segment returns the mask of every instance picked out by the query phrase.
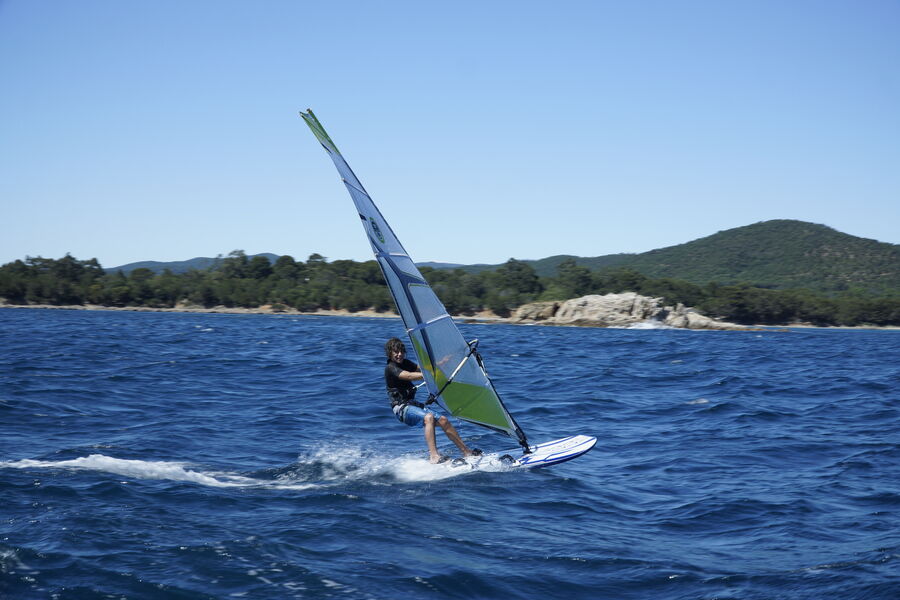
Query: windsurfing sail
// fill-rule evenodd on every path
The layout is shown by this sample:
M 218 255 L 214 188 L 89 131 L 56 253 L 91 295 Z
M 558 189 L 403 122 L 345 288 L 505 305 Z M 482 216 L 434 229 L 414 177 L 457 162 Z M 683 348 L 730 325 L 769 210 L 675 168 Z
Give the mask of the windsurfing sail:
M 398 239 L 312 111 L 299 113 L 332 159 L 356 207 L 357 212 L 392 295 L 422 370 L 428 391 L 452 416 L 501 432 L 517 439 L 528 453 L 528 443 L 524 433 L 506 409 L 485 370 L 477 349 L 477 342 L 467 343 L 443 305 L 409 256 Z

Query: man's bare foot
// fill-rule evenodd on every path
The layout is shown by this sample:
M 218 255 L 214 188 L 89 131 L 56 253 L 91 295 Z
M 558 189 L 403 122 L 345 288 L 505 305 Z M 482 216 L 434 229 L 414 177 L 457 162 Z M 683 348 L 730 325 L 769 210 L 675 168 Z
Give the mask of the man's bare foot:
M 449 458 L 448 456 L 438 455 L 432 455 L 428 461 L 432 464 L 439 464 L 447 461 Z

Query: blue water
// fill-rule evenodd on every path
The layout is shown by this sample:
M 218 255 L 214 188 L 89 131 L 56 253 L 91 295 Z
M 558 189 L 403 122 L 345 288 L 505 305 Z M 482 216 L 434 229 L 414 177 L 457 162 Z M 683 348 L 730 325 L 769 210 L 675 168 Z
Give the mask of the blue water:
M 478 338 L 489 370 L 507 405 L 534 443 L 581 432 L 600 437 L 597 448 L 579 459 L 541 471 L 459 472 L 427 465 L 422 434 L 395 421 L 383 393 L 381 345 L 402 328 L 394 319 L 2 309 L 0 324 L 0 598 L 287 598 L 884 599 L 900 598 L 900 331 L 707 332 L 461 325 L 465 336 Z M 515 447 L 502 436 L 460 423 L 462 435 L 485 451 Z M 454 448 L 440 435 L 443 450 Z

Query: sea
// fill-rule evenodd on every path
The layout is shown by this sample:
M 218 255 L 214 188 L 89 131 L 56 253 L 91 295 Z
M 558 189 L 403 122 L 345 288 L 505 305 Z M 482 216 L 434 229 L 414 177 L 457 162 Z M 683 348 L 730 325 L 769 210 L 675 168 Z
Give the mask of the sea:
M 485 365 L 508 409 L 535 444 L 580 433 L 599 437 L 594 450 L 574 460 L 542 469 L 485 471 L 429 465 L 422 430 L 401 425 L 390 412 L 383 385 L 383 342 L 404 332 L 399 319 L 309 316 L 21 309 L 0 309 L 0 597 L 7 599 L 418 599 L 786 599 L 897 600 L 900 590 L 900 331 L 816 329 L 733 331 L 574 328 L 460 323 L 466 339 L 477 338 Z M 508 437 L 459 421 L 459 431 L 470 444 L 491 452 L 517 447 Z M 458 453 L 439 431 L 442 452 Z

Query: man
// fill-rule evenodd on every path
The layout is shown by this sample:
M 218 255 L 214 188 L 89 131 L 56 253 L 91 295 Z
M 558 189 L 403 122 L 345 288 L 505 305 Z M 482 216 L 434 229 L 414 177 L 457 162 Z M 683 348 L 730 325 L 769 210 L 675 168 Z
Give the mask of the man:
M 446 416 L 442 415 L 438 417 L 422 403 L 415 400 L 416 387 L 412 382 L 424 379 L 419 366 L 406 358 L 406 351 L 403 342 L 396 337 L 388 340 L 385 345 L 387 360 L 385 371 L 385 381 L 393 412 L 405 425 L 416 426 L 424 422 L 424 433 L 430 456 L 430 462 L 434 464 L 446 462 L 450 457 L 440 455 L 436 447 L 435 422 L 442 428 L 446 435 L 460 450 L 464 456 L 473 456 L 482 454 L 481 450 L 468 448 Z

